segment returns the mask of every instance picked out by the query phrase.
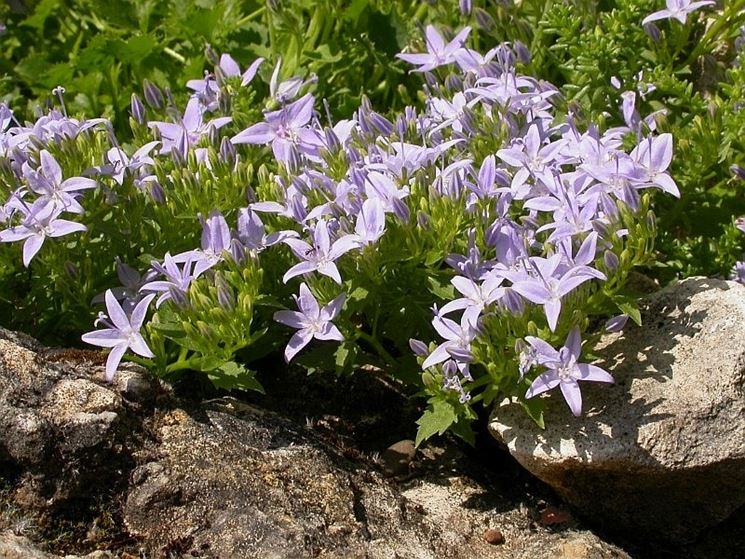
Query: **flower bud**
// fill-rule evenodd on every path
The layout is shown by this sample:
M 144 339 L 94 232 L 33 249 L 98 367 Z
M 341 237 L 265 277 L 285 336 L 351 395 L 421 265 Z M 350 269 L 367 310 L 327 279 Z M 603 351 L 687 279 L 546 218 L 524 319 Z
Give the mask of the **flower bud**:
M 215 125 L 209 125 L 207 134 L 209 143 L 216 147 L 221 146 L 221 140 L 219 131 Z
M 424 230 L 429 229 L 430 225 L 430 218 L 426 213 L 422 211 L 417 211 L 417 223 L 420 228 Z
M 492 29 L 495 25 L 495 21 L 489 13 L 479 7 L 474 10 L 474 16 L 479 27 L 483 30 L 488 31 Z
M 207 61 L 211 64 L 216 66 L 219 65 L 220 59 L 219 55 L 209 43 L 205 45 L 204 54 Z
M 78 268 L 74 263 L 68 260 L 64 263 L 63 267 L 66 274 L 72 279 L 76 279 L 79 275 Z
M 623 329 L 626 324 L 628 320 L 629 316 L 625 314 L 621 314 L 608 320 L 605 324 L 605 328 L 607 332 L 619 332 Z
M 740 180 L 745 180 L 745 168 L 739 165 L 735 164 L 733 164 L 730 168 L 730 170 L 734 177 Z
M 529 64 L 531 61 L 531 54 L 528 48 L 523 42 L 519 41 L 515 41 L 513 48 L 517 58 L 517 60 L 523 64 Z
M 458 75 L 454 74 L 449 74 L 445 80 L 445 86 L 448 90 L 453 91 L 461 91 L 463 84 L 462 79 Z
M 327 147 L 330 151 L 335 152 L 341 148 L 341 144 L 338 137 L 332 128 L 324 128 L 324 134 L 325 140 Z
M 230 114 L 232 106 L 231 96 L 222 91 L 218 98 L 218 105 L 219 109 L 222 114 Z
M 142 102 L 139 97 L 136 93 L 132 93 L 130 105 L 130 112 L 132 117 L 137 123 L 141 125 L 145 124 L 145 108 Z
M 661 34 L 659 28 L 652 22 L 643 25 L 643 28 L 646 34 L 656 43 L 660 43 Z
M 233 291 L 228 284 L 222 275 L 223 274 L 216 274 L 215 279 L 215 284 L 217 288 L 217 296 L 219 305 L 227 311 L 232 311 L 235 306 L 235 297 Z
M 219 154 L 221 160 L 226 164 L 231 167 L 233 167 L 236 161 L 236 150 L 234 146 L 231 141 L 227 137 L 223 137 L 220 143 Z
M 423 341 L 410 338 L 409 341 L 409 346 L 414 354 L 420 357 L 427 357 L 429 354 L 429 349 Z
M 617 269 L 620 263 L 618 258 L 616 254 L 610 250 L 606 250 L 603 257 L 605 265 L 607 269 L 612 271 Z
M 163 108 L 164 104 L 164 99 L 162 91 L 155 84 L 148 80 L 144 80 L 143 89 L 144 97 L 147 104 L 153 108 L 158 110 Z

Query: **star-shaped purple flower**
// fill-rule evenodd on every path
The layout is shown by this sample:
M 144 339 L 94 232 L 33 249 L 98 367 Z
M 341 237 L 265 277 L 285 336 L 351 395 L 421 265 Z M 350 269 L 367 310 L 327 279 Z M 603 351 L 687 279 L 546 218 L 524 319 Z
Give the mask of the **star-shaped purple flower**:
M 282 324 L 299 329 L 290 339 L 284 353 L 287 363 L 313 339 L 344 341 L 343 335 L 331 322 L 339 313 L 344 303 L 346 295 L 342 293 L 328 304 L 321 308 L 306 284 L 302 282 L 299 292 L 299 296 L 294 296 L 300 312 L 287 310 L 279 311 L 274 314 L 274 320 Z
M 112 349 L 107 359 L 106 370 L 106 380 L 111 381 L 124 354 L 129 349 L 141 357 L 152 358 L 154 355 L 140 333 L 149 305 L 155 296 L 155 294 L 148 295 L 139 302 L 133 310 L 131 316 L 127 316 L 111 291 L 107 290 L 105 297 L 108 315 L 108 320 L 104 315 L 100 315 L 96 323 L 102 322 L 107 328 L 87 333 L 82 336 L 83 341 L 90 344 Z
M 525 338 L 534 351 L 533 360 L 547 369 L 535 379 L 526 393 L 526 398 L 531 398 L 559 386 L 566 401 L 575 417 L 581 415 L 582 407 L 582 398 L 578 381 L 592 381 L 612 384 L 615 380 L 608 372 L 594 365 L 576 362 L 580 358 L 581 346 L 581 339 L 579 329 L 575 327 L 568 336 L 563 347 L 557 350 L 543 340 L 529 336 Z

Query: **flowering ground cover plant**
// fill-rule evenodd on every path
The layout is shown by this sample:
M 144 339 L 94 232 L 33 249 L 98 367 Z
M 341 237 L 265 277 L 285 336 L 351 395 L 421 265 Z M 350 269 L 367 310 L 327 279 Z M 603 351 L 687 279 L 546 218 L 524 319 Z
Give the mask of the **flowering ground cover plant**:
M 614 382 L 609 373 L 592 364 L 592 348 L 603 329 L 616 330 L 641 319 L 627 281 L 634 267 L 653 265 L 657 224 L 652 203 L 686 194 L 672 174 L 678 141 L 661 107 L 639 103 L 639 84 L 624 75 L 603 77 L 608 98 L 601 115 L 598 100 L 567 102 L 566 90 L 528 72 L 538 66 L 525 42 L 494 42 L 484 53 L 474 45 L 486 39 L 467 25 L 452 32 L 429 24 L 397 58 L 422 77 L 419 104 L 379 109 L 366 96 L 344 119 L 318 92 L 317 80 L 288 71 L 281 57 L 237 60 L 227 53 L 213 56 L 214 70 L 185 84 L 183 97 L 149 83 L 129 100 L 131 133 L 122 137 L 108 118 L 70 118 L 63 88 L 54 90 L 59 102 L 32 122 L 22 122 L 7 105 L 0 106 L 0 179 L 6 198 L 0 210 L 0 281 L 17 324 L 46 328 L 110 350 L 105 373 L 111 379 L 124 356 L 171 380 L 185 370 L 201 371 L 219 387 L 261 390 L 251 363 L 271 353 L 308 369 L 345 373 L 372 367 L 419 390 L 428 406 L 419 422 L 418 442 L 447 429 L 472 442 L 471 419 L 497 398 L 515 397 L 541 426 L 542 393 L 558 388 L 573 415 L 582 413 L 581 382 Z M 708 3 L 674 4 L 648 16 L 645 26 L 671 19 L 689 24 Z M 487 28 L 486 13 L 463 1 L 457 18 L 475 17 Z M 661 53 L 642 28 L 644 16 L 636 7 L 638 33 Z M 100 313 L 91 330 L 90 305 Z

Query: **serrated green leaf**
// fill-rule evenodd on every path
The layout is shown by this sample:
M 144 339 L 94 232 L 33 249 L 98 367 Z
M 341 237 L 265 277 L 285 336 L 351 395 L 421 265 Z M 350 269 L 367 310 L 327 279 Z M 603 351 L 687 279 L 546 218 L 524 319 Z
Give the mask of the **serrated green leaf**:
M 544 415 L 545 405 L 543 398 L 539 398 L 526 399 L 520 399 L 520 403 L 528 415 L 540 429 L 545 429 Z
M 628 315 L 634 323 L 641 327 L 642 321 L 641 314 L 636 299 L 632 297 L 616 295 L 612 297 L 613 302 L 622 313 Z
M 437 434 L 442 435 L 457 421 L 457 415 L 455 410 L 449 402 L 442 400 L 435 400 L 432 404 L 417 421 L 418 427 L 415 444 L 418 446 L 424 441 Z
M 264 394 L 265 392 L 262 386 L 255 377 L 255 373 L 245 368 L 244 366 L 232 361 L 229 361 L 218 368 L 208 373 L 208 378 L 219 388 L 230 389 L 239 388 L 237 389 L 252 390 Z
M 455 298 L 455 294 L 453 285 L 449 283 L 442 283 L 432 276 L 427 279 L 429 285 L 428 287 L 429 291 L 437 297 L 444 300 L 451 300 Z

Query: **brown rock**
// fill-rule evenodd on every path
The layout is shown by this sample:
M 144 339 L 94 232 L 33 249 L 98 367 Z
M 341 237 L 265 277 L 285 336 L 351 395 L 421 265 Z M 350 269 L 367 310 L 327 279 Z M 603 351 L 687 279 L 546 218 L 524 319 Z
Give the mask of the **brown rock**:
M 411 440 L 402 440 L 388 447 L 380 456 L 380 463 L 383 469 L 385 475 L 390 477 L 407 474 L 414 459 L 416 454 L 416 449 L 415 442 Z
M 500 530 L 494 529 L 487 529 L 483 535 L 483 539 L 488 543 L 492 545 L 499 545 L 504 544 L 505 540 L 504 536 Z
M 694 540 L 702 531 L 716 525 L 745 504 L 745 317 L 745 286 L 726 281 L 697 278 L 683 281 L 651 296 L 646 302 L 642 327 L 628 326 L 622 334 L 605 335 L 596 353 L 603 357 L 599 365 L 610 371 L 616 379 L 615 386 L 583 384 L 584 416 L 575 419 L 569 412 L 559 392 L 545 396 L 545 431 L 538 430 L 519 406 L 506 402 L 495 409 L 489 427 L 494 436 L 505 443 L 515 458 L 527 469 L 554 488 L 589 519 L 643 541 L 685 542 Z

